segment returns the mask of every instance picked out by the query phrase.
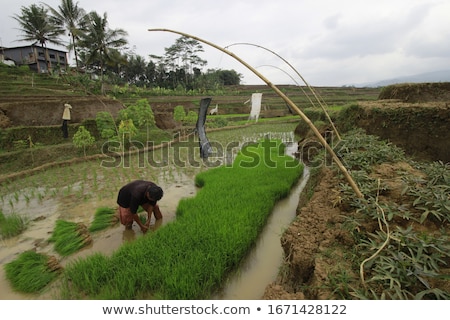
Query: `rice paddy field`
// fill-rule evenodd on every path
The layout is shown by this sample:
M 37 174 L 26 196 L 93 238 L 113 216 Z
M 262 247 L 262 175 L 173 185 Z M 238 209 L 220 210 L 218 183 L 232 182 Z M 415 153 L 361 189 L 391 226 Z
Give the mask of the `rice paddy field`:
M 45 259 L 58 265 L 49 274 L 58 273 L 54 279 L 41 281 L 39 286 L 27 291 L 15 289 L 7 272 L 2 287 L 11 288 L 3 293 L 6 297 L 25 299 L 32 297 L 56 299 L 131 299 L 140 298 L 165 299 L 188 299 L 207 298 L 220 289 L 226 276 L 235 270 L 254 244 L 276 202 L 286 196 L 302 175 L 303 167 L 291 157 L 285 155 L 284 143 L 297 141 L 293 134 L 295 123 L 255 124 L 253 126 L 208 133 L 214 152 L 207 161 L 200 160 L 198 143 L 193 136 L 176 144 L 147 153 L 131 155 L 112 165 L 109 159 L 90 161 L 52 169 L 1 185 L 1 209 L 4 216 L 16 215 L 25 229 L 14 237 L 3 239 L 0 253 L 1 269 L 10 270 L 18 259 L 31 259 L 32 264 L 40 267 Z M 111 218 L 117 192 L 122 185 L 134 179 L 145 179 L 155 181 L 163 187 L 165 194 L 160 203 L 164 218 L 162 222 L 151 221 L 152 232 L 143 235 L 138 229 L 127 231 Z M 61 247 L 58 235 L 66 235 L 73 229 L 81 236 L 75 238 L 73 246 Z M 99 213 L 100 208 L 106 213 L 102 218 Z M 38 255 L 28 255 L 31 250 Z M 62 243 L 70 243 L 66 238 Z

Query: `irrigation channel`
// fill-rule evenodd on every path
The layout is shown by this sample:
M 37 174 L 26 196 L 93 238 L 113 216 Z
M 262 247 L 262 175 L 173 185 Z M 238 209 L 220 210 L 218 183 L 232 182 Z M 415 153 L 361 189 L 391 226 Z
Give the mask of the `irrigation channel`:
M 221 292 L 213 297 L 213 299 L 236 300 L 256 300 L 261 298 L 267 285 L 273 282 L 276 278 L 283 259 L 283 251 L 280 242 L 280 238 L 283 231 L 295 219 L 300 194 L 303 190 L 309 177 L 309 169 L 305 166 L 303 176 L 287 197 L 278 202 L 275 206 L 270 216 L 266 225 L 260 235 L 254 248 L 245 259 L 242 263 L 238 271 L 229 278 L 225 286 Z
M 5 201 L 9 196 L 4 196 L 0 207 L 4 214 L 25 212 L 32 218 L 32 222 L 25 232 L 13 238 L 0 240 L 0 300 L 53 299 L 57 298 L 57 292 L 51 289 L 37 295 L 25 294 L 13 291 L 5 277 L 3 265 L 14 259 L 20 253 L 27 250 L 34 249 L 40 252 L 55 255 L 52 246 L 47 240 L 52 232 L 56 221 L 62 219 L 88 224 L 92 217 L 93 208 L 115 205 L 115 192 L 101 198 L 92 197 L 79 202 L 74 196 L 58 197 L 46 197 L 45 201 L 39 198 L 32 198 L 25 201 L 19 201 L 26 193 L 25 189 L 9 197 L 16 197 L 20 194 L 19 199 L 13 209 L 10 201 Z M 265 287 L 275 279 L 283 258 L 283 254 L 280 242 L 280 237 L 283 231 L 295 218 L 299 197 L 309 177 L 309 172 L 306 166 L 303 176 L 290 192 L 289 196 L 283 199 L 276 204 L 255 246 L 242 263 L 238 271 L 232 274 L 227 280 L 223 289 L 210 299 L 218 299 L 235 300 L 242 299 L 260 299 L 264 292 Z M 160 204 L 164 217 L 160 223 L 153 221 L 150 227 L 154 230 L 175 219 L 175 213 L 178 202 L 183 198 L 195 196 L 197 190 L 193 182 L 196 172 L 185 173 L 178 171 L 170 174 L 170 179 L 162 178 L 168 172 L 160 172 L 157 180 L 164 190 L 164 197 Z M 122 244 L 127 241 L 131 241 L 143 235 L 135 224 L 132 230 L 124 230 L 123 226 L 118 224 L 94 235 L 92 244 L 76 253 L 60 261 L 63 267 L 73 260 L 99 252 L 110 254 Z M 286 154 L 292 154 L 296 151 L 297 147 L 292 135 L 287 142 Z M 71 188 L 76 191 L 77 182 Z

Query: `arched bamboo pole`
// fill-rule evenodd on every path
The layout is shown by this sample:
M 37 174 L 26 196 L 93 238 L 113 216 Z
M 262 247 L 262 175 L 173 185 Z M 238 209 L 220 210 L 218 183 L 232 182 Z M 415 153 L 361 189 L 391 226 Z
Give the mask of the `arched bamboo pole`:
M 324 112 L 336 135 L 338 139 L 338 140 L 342 140 L 339 133 L 321 100 L 317 95 L 315 91 L 306 81 L 302 75 L 298 72 L 294 66 L 281 56 L 277 53 L 272 50 L 269 49 L 260 45 L 249 43 L 236 43 L 225 47 L 225 49 L 232 46 L 237 45 L 248 45 L 257 47 L 265 50 L 273 54 L 279 58 L 289 66 L 300 78 L 308 88 L 316 99 L 320 106 Z M 314 105 L 311 100 L 309 101 Z M 302 90 L 304 93 L 303 89 Z
M 315 106 L 314 103 L 297 81 L 287 72 L 284 70 L 278 67 L 271 65 L 262 65 L 258 67 L 260 67 L 267 66 L 275 68 L 281 71 L 290 77 L 293 82 L 300 88 L 303 93 L 307 98 L 312 105 Z M 338 139 L 341 140 L 339 135 L 338 134 Z M 324 109 L 325 113 L 326 115 L 327 113 Z M 337 134 L 337 129 L 336 132 Z
M 314 133 L 321 143 L 332 156 L 333 160 L 344 175 L 346 179 L 354 191 L 356 195 L 360 198 L 364 197 L 357 185 L 331 147 L 322 136 L 318 130 L 306 115 L 277 87 L 266 78 L 254 68 L 233 53 L 215 44 L 208 41 L 192 35 L 182 32 L 169 29 L 161 28 L 153 28 L 147 30 L 151 32 L 156 31 L 160 31 L 173 33 L 193 39 L 206 44 L 215 48 L 223 52 L 232 57 L 248 68 L 250 70 L 262 80 L 278 94 L 290 107 L 298 113 L 300 117 L 304 120 Z

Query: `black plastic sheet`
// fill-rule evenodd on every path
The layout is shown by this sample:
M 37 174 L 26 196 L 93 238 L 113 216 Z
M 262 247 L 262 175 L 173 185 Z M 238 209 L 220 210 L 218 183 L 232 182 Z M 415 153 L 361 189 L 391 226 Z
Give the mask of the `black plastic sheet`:
M 202 159 L 206 159 L 212 152 L 210 143 L 206 135 L 206 132 L 204 127 L 206 120 L 207 110 L 209 106 L 212 99 L 210 98 L 203 98 L 200 102 L 200 106 L 196 125 L 196 129 L 199 137 L 200 155 Z

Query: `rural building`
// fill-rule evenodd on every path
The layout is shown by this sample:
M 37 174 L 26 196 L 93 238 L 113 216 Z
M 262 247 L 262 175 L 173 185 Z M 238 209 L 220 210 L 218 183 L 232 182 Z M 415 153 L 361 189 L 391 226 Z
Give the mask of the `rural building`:
M 16 65 L 28 65 L 31 70 L 41 73 L 45 73 L 52 69 L 66 69 L 68 66 L 67 52 L 35 45 L 28 45 L 30 46 L 25 46 L 9 48 L 1 48 L 0 53 L 1 57 L 1 61 L 13 60 Z

